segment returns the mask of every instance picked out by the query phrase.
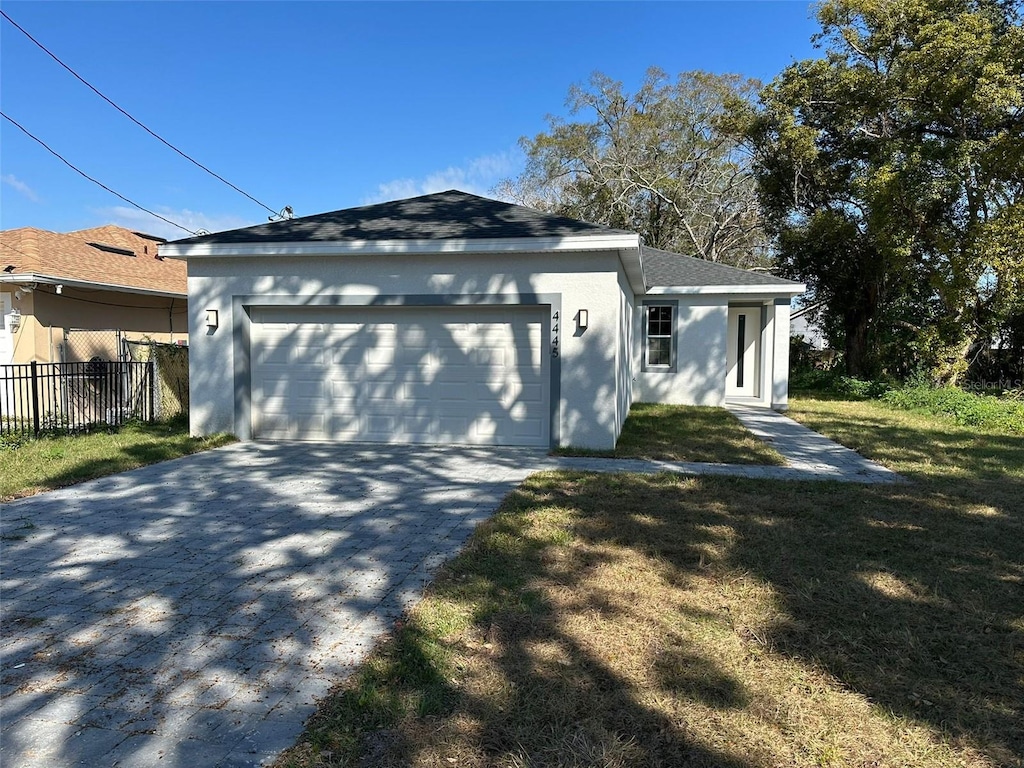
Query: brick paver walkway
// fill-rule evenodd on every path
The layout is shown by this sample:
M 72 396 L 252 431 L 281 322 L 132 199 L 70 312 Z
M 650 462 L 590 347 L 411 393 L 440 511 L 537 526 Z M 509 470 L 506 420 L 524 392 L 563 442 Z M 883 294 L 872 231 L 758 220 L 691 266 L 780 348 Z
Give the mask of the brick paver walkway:
M 293 744 L 318 700 L 362 659 L 374 642 L 418 596 L 438 565 L 459 550 L 470 533 L 518 483 L 537 470 L 560 468 L 594 471 L 662 471 L 761 478 L 894 482 L 900 477 L 775 414 L 737 409 L 737 416 L 790 459 L 789 468 L 550 457 L 537 450 L 366 446 L 286 443 L 241 443 L 6 504 L 0 517 L 2 616 L 0 660 L 0 764 L 19 768 L 81 766 L 197 768 L 259 765 Z

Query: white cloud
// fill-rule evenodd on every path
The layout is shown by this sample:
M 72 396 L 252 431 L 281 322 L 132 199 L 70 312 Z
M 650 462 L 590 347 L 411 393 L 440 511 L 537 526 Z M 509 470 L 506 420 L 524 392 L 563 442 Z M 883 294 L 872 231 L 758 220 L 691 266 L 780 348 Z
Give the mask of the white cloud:
M 429 174 L 421 178 L 407 178 L 397 179 L 379 184 L 375 191 L 363 199 L 363 204 L 369 204 L 433 193 L 455 188 L 469 193 L 487 196 L 499 181 L 516 173 L 523 163 L 522 155 L 517 149 L 482 156 L 472 159 L 460 166 L 452 166 Z
M 33 202 L 39 202 L 39 197 L 27 184 L 16 177 L 12 174 L 5 174 L 0 179 L 5 184 L 11 187 Z
M 131 229 L 171 240 L 181 239 L 192 235 L 168 223 L 139 210 L 126 206 L 114 206 L 95 211 L 106 219 L 105 223 L 112 223 Z M 176 210 L 166 207 L 153 207 L 154 212 L 193 231 L 205 230 L 212 233 L 262 223 L 232 215 L 211 215 L 187 209 Z

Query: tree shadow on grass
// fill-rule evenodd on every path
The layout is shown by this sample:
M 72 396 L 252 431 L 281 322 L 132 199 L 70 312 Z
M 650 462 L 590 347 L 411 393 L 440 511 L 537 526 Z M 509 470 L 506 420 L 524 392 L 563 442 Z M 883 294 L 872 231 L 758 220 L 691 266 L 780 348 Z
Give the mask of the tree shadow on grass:
M 1024 752 L 1024 687 L 1021 682 L 1024 645 L 1022 582 L 1024 555 L 1024 482 L 1004 475 L 996 498 L 990 481 L 960 482 L 952 487 L 863 487 L 826 484 L 771 484 L 725 479 L 701 481 L 695 491 L 682 491 L 676 478 L 651 479 L 654 488 L 637 495 L 635 505 L 661 522 L 661 535 L 652 539 L 649 532 L 631 541 L 634 546 L 653 546 L 665 560 L 670 577 L 678 578 L 692 569 L 692 558 L 669 543 L 675 536 L 690 537 L 710 528 L 722 531 L 722 566 L 734 573 L 750 574 L 768 585 L 781 603 L 781 615 L 763 628 L 761 642 L 777 653 L 824 671 L 875 705 L 982 751 L 999 764 L 1012 765 Z
M 435 588 L 415 629 L 444 680 L 428 708 L 392 710 L 384 749 L 375 736 L 353 735 L 353 755 L 371 745 L 374 765 L 432 764 L 448 758 L 465 765 L 664 765 L 765 766 L 830 755 L 862 764 L 892 759 L 910 764 L 941 764 L 973 750 L 996 764 L 1011 765 L 1024 753 L 1021 600 L 1024 511 L 1010 500 L 1024 498 L 1019 478 L 1003 476 L 1009 491 L 989 512 L 974 509 L 986 482 L 935 486 L 861 486 L 833 483 L 768 483 L 734 479 L 684 479 L 674 476 L 594 476 L 560 473 L 528 480 Z M 381 657 L 391 676 L 370 673 L 340 698 L 394 685 L 414 696 L 403 680 L 401 656 L 385 649 Z M 841 746 L 816 744 L 815 715 L 840 735 Z M 451 613 L 475 605 L 463 622 L 438 620 L 439 605 Z M 928 739 L 928 758 L 914 753 L 907 739 Z M 653 588 L 673 597 L 652 606 Z M 658 577 L 638 575 L 641 562 Z M 323 720 L 321 735 L 338 725 Z

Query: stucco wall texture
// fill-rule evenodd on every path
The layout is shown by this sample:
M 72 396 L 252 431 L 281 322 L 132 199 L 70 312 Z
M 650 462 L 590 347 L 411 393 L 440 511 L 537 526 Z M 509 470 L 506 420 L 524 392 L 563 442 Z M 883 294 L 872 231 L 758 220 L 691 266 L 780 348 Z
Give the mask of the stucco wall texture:
M 676 321 L 676 372 L 642 371 L 643 299 L 653 298 L 634 294 L 615 251 L 521 254 L 464 254 L 269 256 L 206 257 L 189 260 L 189 325 L 191 353 L 191 430 L 198 435 L 222 430 L 245 435 L 249 425 L 240 423 L 238 400 L 251 384 L 238 374 L 239 344 L 249 343 L 239 330 L 249 319 L 236 316 L 236 297 L 257 297 L 249 303 L 255 308 L 262 301 L 293 306 L 317 302 L 344 304 L 372 303 L 373 297 L 413 297 L 421 304 L 463 297 L 470 303 L 500 296 L 507 303 L 538 304 L 538 296 L 558 296 L 559 324 L 558 403 L 552 426 L 558 444 L 597 449 L 613 448 L 632 402 L 645 401 L 719 406 L 726 400 L 727 338 L 730 295 L 682 294 L 660 297 L 678 303 Z M 764 305 L 761 333 L 759 398 L 765 406 L 786 407 L 789 303 L 768 295 L 742 295 L 742 303 Z M 207 328 L 206 311 L 217 310 L 218 328 Z M 579 311 L 587 310 L 588 327 L 579 327 Z
M 233 296 L 284 296 L 300 307 L 305 297 L 363 299 L 368 296 L 501 296 L 536 304 L 535 295 L 558 294 L 561 308 L 559 343 L 560 397 L 557 416 L 559 444 L 597 448 L 612 448 L 626 414 L 622 406 L 629 398 L 629 381 L 620 376 L 622 360 L 620 341 L 624 307 L 620 286 L 621 264 L 615 252 L 551 254 L 425 255 L 383 257 L 376 255 L 211 258 L 195 259 L 189 262 L 191 389 L 191 430 L 199 435 L 215 431 L 239 431 L 235 422 L 234 325 L 242 319 L 233 317 Z M 219 326 L 211 331 L 205 326 L 207 309 L 218 310 Z M 588 328 L 579 330 L 576 319 L 580 309 L 588 310 Z

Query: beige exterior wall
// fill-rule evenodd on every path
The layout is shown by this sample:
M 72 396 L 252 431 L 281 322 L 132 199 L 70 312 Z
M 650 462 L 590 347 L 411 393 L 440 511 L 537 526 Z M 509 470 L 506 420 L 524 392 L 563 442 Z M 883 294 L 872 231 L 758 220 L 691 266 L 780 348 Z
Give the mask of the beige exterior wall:
M 3 332 L 8 334 L 8 358 L 0 363 L 59 362 L 66 329 L 121 330 L 128 339 L 149 337 L 156 341 L 173 343 L 188 338 L 187 300 L 111 291 L 90 290 L 67 287 L 58 295 L 52 285 L 41 285 L 31 293 L 23 293 L 20 299 L 13 297 L 17 286 L 5 285 L 0 290 L 7 297 L 3 304 L 21 312 L 21 326 L 15 333 L 4 327 Z M 117 354 L 112 334 L 93 334 L 79 336 L 81 343 L 76 345 L 76 356 L 87 360 L 94 355 L 113 360 Z M 5 348 L 0 339 L 0 353 Z

